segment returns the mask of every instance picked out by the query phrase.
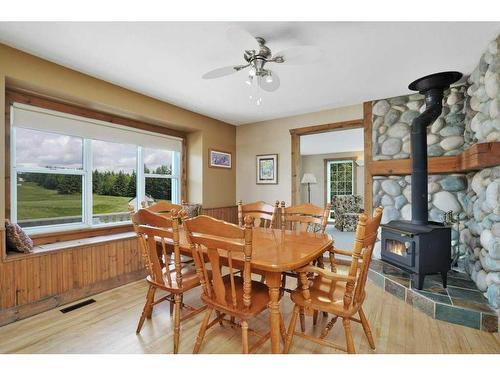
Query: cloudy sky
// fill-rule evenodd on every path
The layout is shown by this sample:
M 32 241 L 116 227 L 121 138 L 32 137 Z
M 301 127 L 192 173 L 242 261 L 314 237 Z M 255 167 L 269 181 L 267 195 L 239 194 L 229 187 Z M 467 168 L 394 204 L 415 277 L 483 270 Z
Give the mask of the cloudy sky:
M 82 169 L 83 165 L 82 147 L 83 143 L 81 138 L 48 133 L 20 128 L 16 128 L 16 159 L 18 167 L 57 167 Z M 110 170 L 115 172 L 122 171 L 130 174 L 136 167 L 136 146 L 100 141 L 92 141 L 92 158 L 93 168 L 102 171 Z M 144 162 L 148 168 L 154 169 L 163 164 L 171 165 L 172 153 L 168 151 L 153 149 L 144 149 Z

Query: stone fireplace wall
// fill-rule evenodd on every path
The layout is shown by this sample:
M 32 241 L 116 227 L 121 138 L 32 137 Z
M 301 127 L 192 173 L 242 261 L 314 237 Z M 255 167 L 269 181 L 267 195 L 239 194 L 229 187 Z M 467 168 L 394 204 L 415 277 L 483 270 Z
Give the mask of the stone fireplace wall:
M 479 289 L 484 292 L 493 307 L 500 308 L 500 166 L 466 174 L 430 175 L 428 204 L 430 220 L 442 222 L 444 212 L 452 210 L 458 220 L 452 230 L 452 254 L 458 261 L 457 266 L 470 274 Z M 428 129 L 427 141 L 429 157 L 452 155 L 461 153 L 475 143 L 500 142 L 500 36 L 490 43 L 465 84 L 452 88 L 445 93 L 443 113 Z M 425 109 L 422 95 L 415 94 L 381 100 L 373 102 L 372 131 L 373 160 L 409 159 L 410 148 L 409 135 L 411 121 Z M 373 176 L 373 207 L 381 206 L 385 209 L 381 223 L 401 219 L 406 220 L 411 218 L 411 176 Z M 380 247 L 378 243 L 373 254 L 377 257 L 380 253 Z
M 384 99 L 374 102 L 372 124 L 372 144 L 373 160 L 406 159 L 410 157 L 410 126 L 414 118 L 425 110 L 424 97 L 420 94 L 401 96 L 388 99 Z M 469 146 L 464 136 L 466 112 L 464 108 L 467 85 L 452 88 L 445 93 L 442 115 L 427 129 L 428 156 L 455 155 L 460 153 Z
M 460 242 L 466 249 L 466 257 L 465 268 L 480 290 L 485 292 L 490 304 L 496 308 L 500 308 L 500 166 L 489 168 L 468 175 L 469 182 L 468 187 L 466 212 L 467 216 L 466 228 L 460 234 Z M 481 57 L 478 65 L 474 70 L 468 80 L 470 85 L 466 93 L 470 96 L 470 106 L 472 110 L 472 119 L 466 126 L 471 142 L 478 143 L 500 141 L 500 89 L 500 36 L 495 40 L 490 42 L 487 49 Z

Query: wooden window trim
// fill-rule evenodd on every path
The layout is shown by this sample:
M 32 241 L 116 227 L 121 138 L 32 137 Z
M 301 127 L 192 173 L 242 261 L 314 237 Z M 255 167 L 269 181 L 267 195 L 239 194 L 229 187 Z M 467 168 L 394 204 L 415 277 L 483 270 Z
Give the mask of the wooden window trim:
M 181 170 L 181 175 L 179 179 L 181 186 L 181 200 L 185 201 L 187 197 L 187 160 L 186 133 L 176 130 L 144 122 L 67 103 L 50 98 L 49 99 L 37 94 L 28 93 L 9 88 L 5 91 L 5 213 L 5 218 L 10 218 L 10 109 L 11 105 L 15 102 L 26 104 L 79 116 L 98 120 L 165 135 L 173 136 L 181 138 L 182 143 Z M 50 233 L 39 234 L 31 236 L 36 245 L 100 236 L 107 234 L 112 234 L 126 232 L 132 230 L 132 224 L 122 224 L 124 225 L 111 226 L 100 228 L 88 228 Z M 3 245 L 2 258 L 5 259 L 7 251 Z

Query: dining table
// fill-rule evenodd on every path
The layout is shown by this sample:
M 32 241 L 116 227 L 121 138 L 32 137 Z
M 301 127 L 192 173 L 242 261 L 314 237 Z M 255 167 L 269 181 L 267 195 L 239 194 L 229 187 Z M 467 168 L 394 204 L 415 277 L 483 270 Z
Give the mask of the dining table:
M 280 290 L 282 273 L 296 270 L 307 265 L 332 247 L 333 243 L 332 237 L 325 233 L 301 232 L 279 229 L 273 229 L 257 227 L 253 228 L 251 266 L 252 273 L 263 275 L 269 292 L 269 317 L 271 349 L 272 353 L 281 353 L 280 344 L 281 335 L 280 330 L 280 300 L 281 294 Z M 191 249 L 184 232 L 181 226 L 179 246 L 181 254 L 187 256 L 191 256 Z M 233 258 L 234 267 L 238 268 L 238 263 L 243 264 L 243 253 L 239 254 L 234 253 Z M 220 256 L 224 261 L 224 254 L 221 250 Z

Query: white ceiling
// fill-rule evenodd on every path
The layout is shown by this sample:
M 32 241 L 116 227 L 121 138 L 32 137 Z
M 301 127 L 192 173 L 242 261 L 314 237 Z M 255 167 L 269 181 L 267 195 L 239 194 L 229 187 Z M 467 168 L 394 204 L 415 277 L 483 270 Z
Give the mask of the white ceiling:
M 300 136 L 300 155 L 312 155 L 347 152 L 362 151 L 364 148 L 364 139 L 363 128 L 353 129 L 334 131 L 309 135 Z
M 442 70 L 458 70 L 467 74 L 471 72 L 488 43 L 500 32 L 500 23 L 445 23 L 382 23 L 296 22 L 152 22 L 56 23 L 0 22 L 0 42 L 7 44 L 49 60 L 116 84 L 235 125 L 318 111 L 406 93 L 408 83 L 423 75 Z M 267 38 L 269 47 L 275 52 L 296 45 L 318 45 L 326 54 L 324 62 L 308 66 L 288 66 L 275 64 L 275 69 L 281 77 L 281 88 L 273 93 L 263 93 L 263 103 L 258 108 L 248 100 L 250 89 L 245 83 L 245 74 L 241 72 L 215 80 L 202 80 L 201 75 L 207 71 L 219 67 L 243 62 L 242 49 L 228 42 L 225 31 L 234 24 L 244 28 L 254 35 Z

